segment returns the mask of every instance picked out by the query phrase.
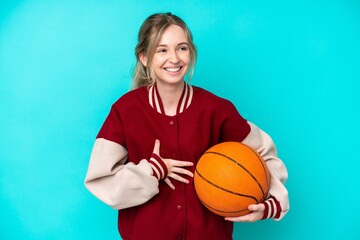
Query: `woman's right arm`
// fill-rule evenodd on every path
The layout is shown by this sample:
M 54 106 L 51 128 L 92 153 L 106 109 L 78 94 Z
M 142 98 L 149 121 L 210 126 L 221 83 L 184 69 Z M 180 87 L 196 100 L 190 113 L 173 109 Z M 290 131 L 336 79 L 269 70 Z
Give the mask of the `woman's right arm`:
M 183 175 L 193 177 L 193 173 L 184 168 L 194 165 L 192 162 L 163 158 L 160 155 L 160 141 L 156 140 L 153 152 L 149 160 L 143 159 L 137 164 L 130 162 L 126 163 L 127 159 L 127 150 L 119 144 L 102 138 L 97 138 L 95 142 L 91 156 L 87 174 L 85 180 L 85 185 L 92 194 L 108 205 L 116 209 L 123 209 L 143 204 L 149 200 L 159 192 L 159 181 L 163 179 L 170 188 L 176 189 L 169 178 L 188 184 L 189 182 Z
M 87 173 L 85 180 L 85 185 L 90 192 L 102 201 L 115 209 L 122 209 L 142 204 L 146 202 L 159 192 L 159 182 L 157 178 L 153 176 L 153 170 L 150 163 L 144 159 L 140 161 L 137 165 L 133 163 L 125 163 L 127 159 L 127 150 L 119 144 L 102 138 L 97 138 L 92 151 Z

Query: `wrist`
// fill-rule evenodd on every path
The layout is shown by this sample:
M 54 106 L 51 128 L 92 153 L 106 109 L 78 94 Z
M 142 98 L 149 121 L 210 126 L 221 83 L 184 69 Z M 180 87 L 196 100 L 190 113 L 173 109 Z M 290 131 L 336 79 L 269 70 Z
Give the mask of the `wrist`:
M 153 176 L 157 178 L 159 180 L 166 178 L 166 177 L 168 173 L 167 167 L 165 163 L 161 158 L 161 157 L 154 153 L 153 152 L 149 161 L 150 164 L 152 168 L 153 172 Z
M 280 203 L 275 197 L 270 195 L 270 196 L 267 200 L 262 203 L 264 206 L 265 207 L 264 212 L 262 219 L 274 218 L 276 219 L 280 217 L 281 211 L 281 207 Z

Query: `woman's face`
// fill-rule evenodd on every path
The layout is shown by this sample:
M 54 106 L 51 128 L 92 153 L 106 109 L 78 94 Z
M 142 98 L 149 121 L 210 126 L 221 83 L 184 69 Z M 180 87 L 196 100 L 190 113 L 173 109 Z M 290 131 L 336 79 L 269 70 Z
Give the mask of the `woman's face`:
M 182 83 L 187 72 L 189 68 L 190 60 L 190 52 L 187 39 L 184 30 L 180 27 L 176 25 L 170 25 L 164 32 L 157 47 L 155 53 L 152 58 L 151 65 L 156 77 L 156 82 L 159 84 L 175 84 Z

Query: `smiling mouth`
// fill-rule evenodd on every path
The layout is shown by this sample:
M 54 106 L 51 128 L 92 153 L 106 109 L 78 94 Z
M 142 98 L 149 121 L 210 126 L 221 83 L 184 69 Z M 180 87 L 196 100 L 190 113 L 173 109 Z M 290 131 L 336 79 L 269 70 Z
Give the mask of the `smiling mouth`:
M 172 68 L 168 67 L 163 69 L 165 70 L 172 73 L 179 72 L 182 68 L 183 67 L 179 67 L 173 68 L 175 67 Z

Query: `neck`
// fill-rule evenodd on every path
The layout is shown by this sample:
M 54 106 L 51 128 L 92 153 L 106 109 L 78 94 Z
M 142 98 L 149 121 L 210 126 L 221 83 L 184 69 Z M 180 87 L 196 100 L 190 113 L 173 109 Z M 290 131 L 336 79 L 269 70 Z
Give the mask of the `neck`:
M 179 100 L 182 94 L 184 87 L 185 82 L 183 81 L 178 84 L 171 85 L 169 84 L 162 84 L 158 82 L 157 83 L 157 89 L 159 93 L 164 109 L 166 115 L 171 116 L 177 115 L 176 114 L 176 112 Z

